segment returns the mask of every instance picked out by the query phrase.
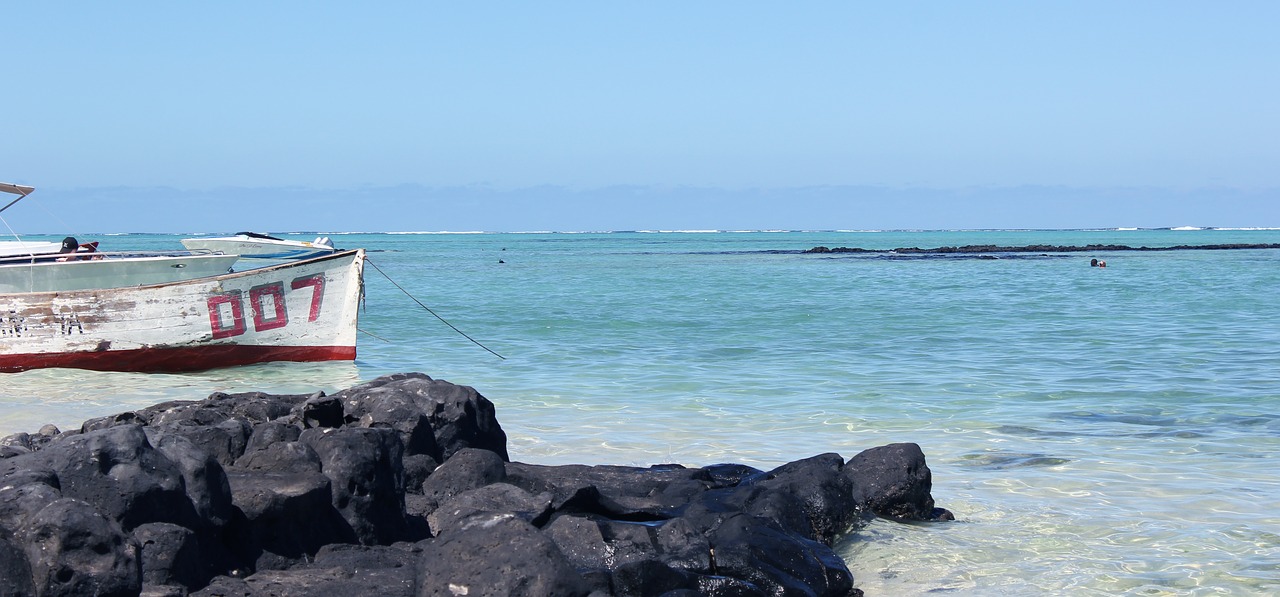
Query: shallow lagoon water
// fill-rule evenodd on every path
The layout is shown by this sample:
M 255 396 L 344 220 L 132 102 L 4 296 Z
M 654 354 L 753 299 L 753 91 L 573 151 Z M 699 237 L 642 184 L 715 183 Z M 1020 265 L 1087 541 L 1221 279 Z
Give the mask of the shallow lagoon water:
M 914 526 L 878 521 L 839 544 L 860 586 L 870 594 L 906 595 L 945 591 L 967 594 L 1262 594 L 1280 591 L 1280 478 L 1280 250 L 993 255 L 1000 259 L 800 254 L 812 246 L 882 248 L 977 244 L 1146 245 L 1280 243 L 1280 231 L 1038 231 L 331 235 L 339 246 L 371 249 L 358 360 L 353 363 L 271 364 L 184 375 L 147 375 L 45 370 L 3 376 L 1 433 L 34 430 L 46 422 L 73 428 L 85 419 L 173 399 L 200 399 L 214 391 L 330 392 L 390 372 L 415 371 L 475 387 L 496 404 L 513 459 L 538 463 L 634 464 L 739 462 L 765 468 L 827 451 L 849 456 L 874 445 L 906 441 L 922 445 L 934 474 L 934 498 L 957 515 L 956 523 Z M 177 247 L 177 235 L 129 235 L 103 239 L 128 248 Z M 501 360 L 454 332 L 391 285 L 379 269 L 467 335 L 506 358 Z M 1108 261 L 1106 270 L 1087 266 L 1092 256 Z

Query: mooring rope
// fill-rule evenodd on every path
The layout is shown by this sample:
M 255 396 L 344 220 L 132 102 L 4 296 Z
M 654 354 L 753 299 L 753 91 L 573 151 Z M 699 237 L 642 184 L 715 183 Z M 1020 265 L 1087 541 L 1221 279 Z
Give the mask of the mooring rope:
M 387 343 L 391 343 L 391 341 L 374 334 L 362 328 L 357 327 L 357 331 Z
M 365 261 L 386 278 L 389 282 L 424 309 L 446 325 L 465 338 L 500 359 L 505 360 L 503 356 L 490 349 L 468 335 L 443 318 L 411 294 L 397 283 L 374 263 L 366 257 Z

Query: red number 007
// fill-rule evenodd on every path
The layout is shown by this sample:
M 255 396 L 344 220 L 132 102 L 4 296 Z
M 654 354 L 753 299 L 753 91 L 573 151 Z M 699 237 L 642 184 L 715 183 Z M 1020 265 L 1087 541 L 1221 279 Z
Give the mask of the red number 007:
M 252 287 L 247 294 L 255 333 L 285 327 L 288 323 L 284 282 L 275 282 Z M 243 294 L 240 289 L 208 296 L 207 303 L 213 339 L 229 338 L 243 334 L 248 330 L 244 312 Z M 312 290 L 308 321 L 313 322 L 318 319 L 321 311 L 324 288 L 324 275 L 318 274 L 296 278 L 290 282 L 290 289 L 296 291 L 309 286 Z M 229 322 L 223 316 L 223 305 L 228 307 Z

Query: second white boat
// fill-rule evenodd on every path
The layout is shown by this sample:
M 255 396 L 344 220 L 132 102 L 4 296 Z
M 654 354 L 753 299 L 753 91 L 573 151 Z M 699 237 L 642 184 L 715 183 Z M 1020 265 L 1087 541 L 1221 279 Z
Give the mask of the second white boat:
M 208 251 L 240 256 L 247 259 L 272 260 L 285 261 L 307 259 L 333 254 L 338 251 L 327 237 L 320 237 L 312 241 L 303 241 L 283 239 L 253 232 L 240 232 L 235 235 L 226 237 L 201 237 L 182 239 L 182 244 L 188 249 L 195 251 Z

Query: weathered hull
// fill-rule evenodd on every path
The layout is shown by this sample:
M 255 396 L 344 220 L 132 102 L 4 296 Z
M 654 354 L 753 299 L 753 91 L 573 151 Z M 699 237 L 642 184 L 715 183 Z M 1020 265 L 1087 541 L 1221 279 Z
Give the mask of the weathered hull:
M 0 294 L 0 371 L 18 371 L 46 367 L 65 367 L 112 371 L 192 371 L 270 361 L 350 360 L 355 358 L 357 312 L 363 289 L 364 250 L 353 250 L 315 259 L 180 282 L 139 287 L 33 293 Z

